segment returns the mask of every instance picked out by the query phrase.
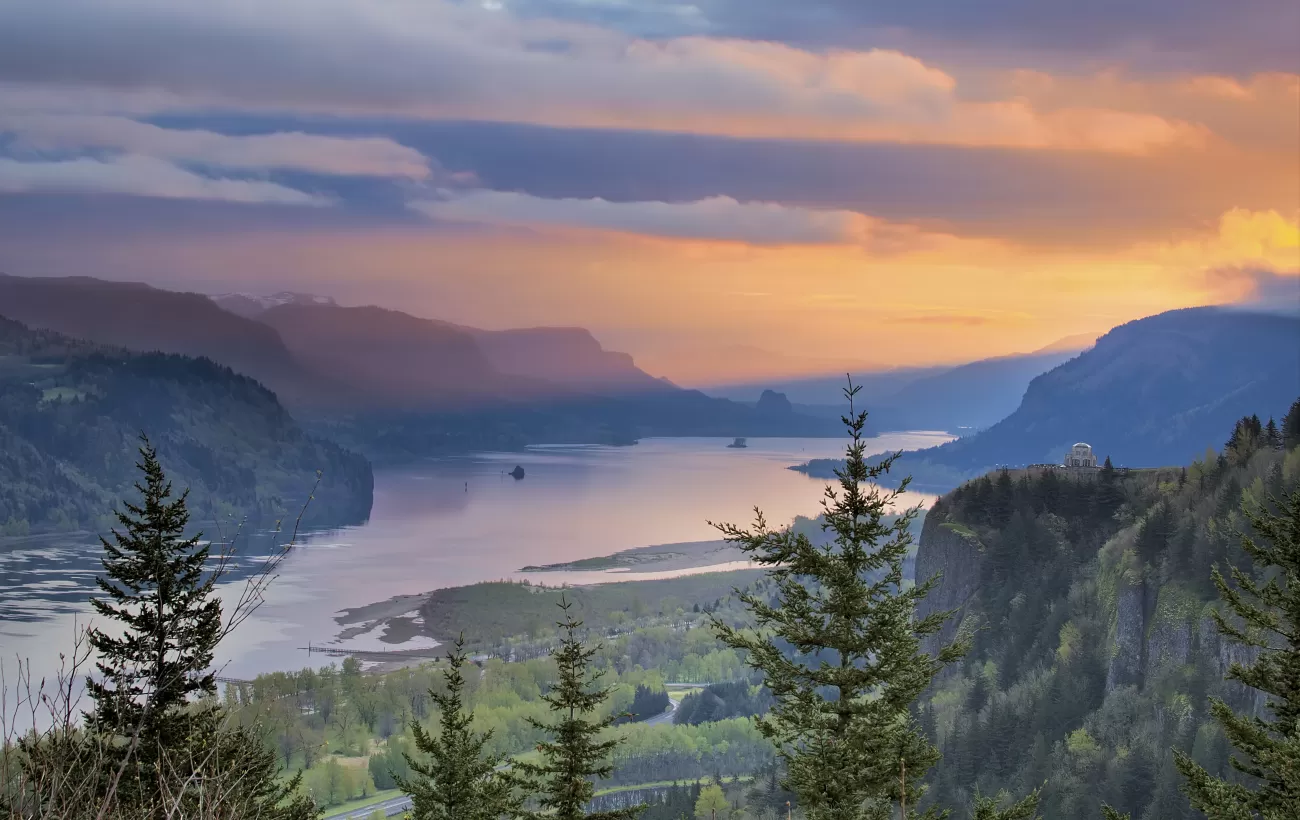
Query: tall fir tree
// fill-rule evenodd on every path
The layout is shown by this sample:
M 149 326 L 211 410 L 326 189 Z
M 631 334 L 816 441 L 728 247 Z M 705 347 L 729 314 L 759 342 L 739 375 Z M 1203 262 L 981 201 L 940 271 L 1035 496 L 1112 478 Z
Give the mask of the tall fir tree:
M 890 513 L 909 485 L 905 478 L 894 491 L 881 491 L 874 482 L 888 473 L 899 453 L 870 465 L 866 462 L 864 435 L 867 414 L 853 409 L 859 389 L 851 384 L 845 391 L 851 414 L 844 419 L 850 438 L 845 466 L 837 472 L 839 489 L 829 485 L 823 502 L 825 530 L 834 534 L 833 542 L 821 548 L 793 529 L 770 530 L 760 511 L 752 531 L 724 523 L 718 529 L 759 565 L 767 567 L 775 598 L 737 592 L 755 619 L 757 630 L 737 629 L 715 618 L 713 626 L 723 643 L 747 653 L 750 665 L 763 673 L 776 702 L 769 715 L 756 720 L 760 731 L 774 743 L 787 768 L 786 781 L 809 820 L 864 820 L 883 816 L 901 803 L 912 817 L 926 773 L 939 756 L 908 711 L 942 666 L 962 655 L 965 646 L 950 644 L 933 657 L 921 652 L 921 638 L 938 633 L 949 613 L 939 613 L 917 620 L 914 610 L 937 581 L 931 578 L 913 586 L 905 584 L 903 563 L 911 548 L 910 525 L 917 514 L 915 508 L 891 520 Z
M 1275 449 L 1282 449 L 1283 445 L 1283 439 L 1281 431 L 1272 417 L 1270 417 L 1264 429 L 1264 437 L 1268 447 Z
M 404 754 L 412 776 L 395 778 L 399 786 L 412 796 L 412 820 L 496 820 L 503 817 L 515 817 L 522 807 L 511 777 L 500 769 L 505 760 L 504 755 L 487 753 L 486 748 L 492 737 L 492 732 L 477 733 L 472 730 L 473 714 L 464 707 L 465 678 L 462 670 L 467 661 L 462 635 L 447 655 L 448 667 L 443 673 L 446 690 L 443 694 L 431 689 L 429 694 L 439 711 L 439 734 L 433 736 L 416 720 L 411 721 L 410 728 L 418 755 Z
M 1194 806 L 1212 820 L 1234 820 L 1257 817 L 1266 820 L 1292 820 L 1300 816 L 1300 489 L 1279 500 L 1277 512 L 1243 508 L 1251 530 L 1241 538 L 1242 548 L 1254 563 L 1255 575 L 1233 566 L 1230 585 L 1216 566 L 1212 577 L 1231 619 L 1220 612 L 1213 612 L 1217 627 L 1227 638 L 1258 651 L 1256 659 L 1248 665 L 1233 663 L 1227 677 L 1268 695 L 1264 715 L 1238 714 L 1224 701 L 1214 698 L 1210 709 L 1237 753 L 1230 763 L 1242 776 L 1228 781 L 1214 776 L 1184 753 L 1175 752 L 1176 765 L 1186 778 L 1185 791 Z
M 1300 446 L 1300 399 L 1297 399 L 1290 407 L 1283 419 L 1281 427 L 1281 434 L 1283 441 L 1283 446 L 1288 449 L 1293 447 Z
M 185 492 L 175 497 L 149 441 L 141 436 L 139 503 L 124 502 L 112 540 L 102 539 L 104 574 L 96 580 L 106 597 L 91 599 L 96 612 L 121 625 L 116 635 L 97 628 L 88 631 L 89 644 L 98 654 L 98 675 L 85 683 L 94 704 L 85 731 L 43 743 L 39 735 L 24 744 L 24 773 L 41 805 L 56 803 L 64 796 L 56 793 L 77 783 L 93 784 L 76 810 L 65 816 L 151 818 L 196 817 L 277 820 L 312 820 L 320 815 L 312 800 L 300 792 L 301 777 L 281 778 L 275 755 L 254 729 L 226 726 L 220 705 L 195 701 L 215 694 L 215 680 L 210 664 L 223 633 L 221 604 L 214 590 L 220 574 L 205 569 L 210 551 L 199 535 L 184 537 L 189 521 Z
M 536 797 L 538 808 L 524 815 L 532 820 L 576 820 L 581 817 L 596 820 L 633 820 L 641 814 L 642 805 L 587 814 L 586 809 L 595 792 L 593 779 L 609 777 L 614 770 L 609 757 L 622 741 L 617 736 L 600 739 L 600 735 L 615 724 L 622 715 L 612 714 L 602 718 L 594 714 L 610 695 L 609 688 L 599 686 L 601 672 L 589 672 L 590 662 L 600 648 L 586 648 L 576 634 L 583 624 L 572 616 L 572 603 L 562 596 L 559 606 L 564 616 L 557 624 L 565 636 L 554 654 L 559 678 L 544 698 L 554 718 L 549 722 L 530 718 L 529 723 L 547 734 L 550 739 L 537 744 L 542 759 L 540 763 L 516 764 L 516 769 L 530 784 L 530 790 Z
M 195 697 L 215 696 L 215 677 L 210 667 L 221 633 L 222 603 L 215 593 L 216 575 L 205 571 L 210 549 L 199 534 L 184 537 L 189 521 L 186 491 L 175 497 L 151 443 L 142 435 L 138 467 L 143 480 L 134 484 L 141 497 L 139 503 L 124 502 L 116 517 L 120 528 L 112 529 L 112 539 L 100 538 L 105 554 L 97 583 L 104 596 L 90 601 L 98 614 L 122 626 L 120 636 L 94 627 L 89 633 L 89 642 L 98 655 L 97 668 L 101 676 L 86 683 L 95 706 L 91 721 L 98 730 L 136 739 L 139 760 L 150 760 L 158 747 L 180 747 L 204 711 L 187 708 Z

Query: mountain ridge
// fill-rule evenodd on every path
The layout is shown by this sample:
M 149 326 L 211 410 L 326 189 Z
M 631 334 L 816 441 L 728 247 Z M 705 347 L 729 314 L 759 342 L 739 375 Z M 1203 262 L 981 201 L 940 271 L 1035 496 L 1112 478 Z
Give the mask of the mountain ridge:
M 1118 466 L 1151 467 L 1185 463 L 1218 443 L 1222 430 L 1242 415 L 1259 410 L 1280 415 L 1300 391 L 1300 318 L 1214 306 L 1171 311 L 1119 325 L 1098 339 L 1095 347 L 1032 379 L 1017 410 L 988 429 L 932 449 L 906 453 L 894 468 L 897 475 L 913 474 L 917 488 L 944 491 L 999 465 L 1020 466 L 1036 463 L 1058 463 L 1072 442 L 1091 442 L 1100 460 L 1110 455 Z M 797 468 L 816 477 L 828 477 L 837 462 L 819 460 Z
M 314 495 L 303 522 L 310 527 L 361 523 L 368 518 L 373 494 L 373 474 L 364 457 L 308 435 L 270 392 L 258 382 L 208 359 L 161 353 L 139 353 L 77 340 L 0 317 L 0 528 L 9 534 L 70 529 L 103 529 L 115 504 L 131 491 L 138 435 L 146 432 L 178 489 L 189 488 L 196 527 L 237 527 L 245 517 L 256 527 L 296 515 Z

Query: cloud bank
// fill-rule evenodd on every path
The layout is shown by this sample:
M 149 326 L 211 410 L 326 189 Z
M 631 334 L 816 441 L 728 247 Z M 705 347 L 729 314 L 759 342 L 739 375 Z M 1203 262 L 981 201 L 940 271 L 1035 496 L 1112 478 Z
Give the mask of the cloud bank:
M 244 170 L 289 170 L 325 175 L 391 177 L 421 179 L 431 176 L 428 160 L 417 151 L 384 137 L 343 138 L 294 132 L 233 136 L 202 129 L 183 130 L 165 128 L 119 116 L 0 112 L 0 133 L 10 132 L 18 138 L 17 148 L 38 151 L 107 148 L 130 154 Z
M 757 202 L 743 203 L 724 195 L 681 204 L 655 201 L 614 202 L 599 198 L 549 199 L 511 192 L 479 190 L 460 194 L 447 193 L 444 199 L 411 202 L 410 208 L 438 220 L 505 226 L 586 229 L 676 238 L 728 240 L 762 245 L 797 244 L 836 244 L 867 239 L 873 221 L 861 214 L 840 210 L 817 210 Z
M 770 138 L 969 145 L 1143 154 L 1173 145 L 1196 144 L 1205 137 L 1195 125 L 1143 112 L 1084 106 L 1040 110 L 1021 97 L 982 98 L 978 88 L 966 95 L 956 76 L 905 53 L 887 49 L 812 51 L 774 42 L 692 36 L 646 40 L 589 25 L 517 18 L 503 11 L 430 0 L 285 0 L 269 5 L 234 0 L 184 5 L 162 0 L 11 0 L 0 8 L 0 80 L 21 86 L 41 85 L 56 91 L 93 87 L 186 102 L 192 106 L 332 113 L 378 113 L 422 118 L 491 120 L 571 127 L 620 128 Z
M 272 204 L 320 207 L 331 203 L 330 199 L 267 181 L 205 177 L 156 158 L 129 155 L 108 160 L 81 158 L 67 160 L 26 162 L 0 157 L 0 193 L 52 192 L 66 193 L 116 194 L 174 199 L 189 199 L 251 204 Z

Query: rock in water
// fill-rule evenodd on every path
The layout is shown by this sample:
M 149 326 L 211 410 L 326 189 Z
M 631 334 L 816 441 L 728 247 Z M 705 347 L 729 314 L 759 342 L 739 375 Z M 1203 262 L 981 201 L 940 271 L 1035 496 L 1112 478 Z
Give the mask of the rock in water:
M 514 479 L 519 480 L 525 478 L 525 472 L 521 465 L 516 465 L 510 474 Z

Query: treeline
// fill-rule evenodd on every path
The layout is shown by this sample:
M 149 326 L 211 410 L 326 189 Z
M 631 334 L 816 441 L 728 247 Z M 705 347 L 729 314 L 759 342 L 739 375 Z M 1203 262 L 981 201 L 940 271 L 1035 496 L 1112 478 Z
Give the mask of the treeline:
M 141 430 L 149 430 L 159 459 L 175 482 L 190 489 L 189 507 L 196 524 L 214 531 L 217 523 L 232 530 L 244 517 L 263 526 L 298 515 L 315 489 L 315 499 L 304 520 L 309 527 L 363 522 L 369 515 L 374 481 L 365 458 L 305 433 L 270 392 L 256 382 L 208 360 L 174 355 L 129 353 L 70 340 L 50 332 L 33 331 L 0 316 L 0 536 L 52 530 L 104 529 L 111 525 L 114 502 L 130 493 L 135 476 L 134 449 Z

